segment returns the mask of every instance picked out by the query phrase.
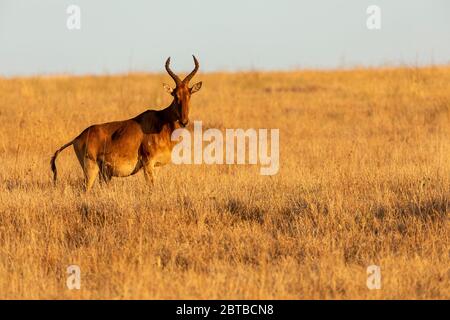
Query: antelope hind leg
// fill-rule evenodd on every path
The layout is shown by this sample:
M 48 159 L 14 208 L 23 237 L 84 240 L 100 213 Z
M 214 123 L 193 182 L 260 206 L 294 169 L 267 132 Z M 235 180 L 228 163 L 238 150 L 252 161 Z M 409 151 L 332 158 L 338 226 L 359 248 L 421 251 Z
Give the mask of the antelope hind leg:
M 86 192 L 90 191 L 100 170 L 99 169 L 97 162 L 93 160 L 86 157 L 84 160 L 84 169 L 83 167 L 85 178 L 85 186 Z
M 99 168 L 99 172 L 98 177 L 99 175 L 99 181 L 102 183 L 108 184 L 111 180 L 112 179 L 112 175 L 110 171 L 106 166 L 101 163 L 98 164 Z

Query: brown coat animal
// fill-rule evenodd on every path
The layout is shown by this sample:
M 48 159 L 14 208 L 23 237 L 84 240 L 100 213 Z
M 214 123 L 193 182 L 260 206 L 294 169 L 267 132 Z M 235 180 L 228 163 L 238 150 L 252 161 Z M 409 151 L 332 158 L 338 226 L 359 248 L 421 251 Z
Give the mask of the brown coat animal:
M 72 144 L 84 173 L 86 192 L 91 189 L 98 174 L 102 181 L 109 182 L 112 177 L 124 177 L 132 175 L 143 169 L 145 177 L 148 182 L 153 183 L 154 175 L 154 167 L 166 164 L 170 161 L 172 149 L 176 142 L 171 142 L 171 135 L 174 130 L 180 127 L 185 127 L 188 123 L 190 96 L 201 89 L 202 81 L 189 88 L 189 82 L 199 69 L 199 64 L 194 55 L 195 69 L 182 81 L 170 70 L 170 56 L 167 60 L 165 66 L 167 71 L 176 83 L 175 89 L 164 83 L 164 87 L 174 98 L 171 104 L 163 110 L 148 110 L 129 120 L 112 122 L 90 126 L 72 141 L 66 144 L 56 151 L 51 160 L 51 168 L 53 172 L 55 184 L 57 179 L 56 158 L 60 152 Z

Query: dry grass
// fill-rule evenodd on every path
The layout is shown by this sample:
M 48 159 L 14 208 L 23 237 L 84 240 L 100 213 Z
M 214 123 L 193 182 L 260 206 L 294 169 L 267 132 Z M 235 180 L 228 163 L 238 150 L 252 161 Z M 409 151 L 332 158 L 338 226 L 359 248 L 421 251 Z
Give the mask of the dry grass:
M 129 118 L 149 108 L 166 106 L 170 102 L 161 85 L 169 76 L 136 74 L 127 76 L 0 79 L 0 182 L 0 298 L 245 298 L 402 298 L 450 298 L 450 233 L 448 216 L 450 211 L 450 67 L 418 69 L 392 69 L 321 72 L 202 74 L 195 78 L 204 81 L 204 87 L 193 99 L 191 120 L 202 120 L 205 127 L 228 128 L 280 128 L 280 172 L 274 177 L 259 176 L 259 166 L 167 166 L 160 169 L 154 188 L 147 187 L 142 173 L 123 179 L 113 179 L 111 185 L 102 188 L 97 182 L 92 193 L 86 196 L 81 190 L 82 175 L 72 149 L 65 150 L 58 160 L 60 179 L 57 188 L 52 187 L 49 160 L 52 153 L 90 124 Z M 66 266 L 78 263 L 82 272 L 82 287 L 80 291 L 66 289 Z M 371 263 L 382 267 L 382 290 L 367 290 L 366 269 Z

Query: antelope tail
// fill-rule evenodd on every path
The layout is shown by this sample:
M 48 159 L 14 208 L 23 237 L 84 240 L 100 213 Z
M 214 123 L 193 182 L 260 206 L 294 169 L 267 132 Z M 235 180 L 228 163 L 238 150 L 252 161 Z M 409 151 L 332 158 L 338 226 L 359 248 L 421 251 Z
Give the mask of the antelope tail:
M 72 140 L 72 141 L 64 145 L 59 149 L 58 149 L 52 157 L 50 163 L 51 165 L 51 169 L 53 173 L 53 179 L 55 184 L 56 184 L 57 178 L 56 157 L 57 159 L 58 154 L 66 148 L 73 144 L 75 140 Z

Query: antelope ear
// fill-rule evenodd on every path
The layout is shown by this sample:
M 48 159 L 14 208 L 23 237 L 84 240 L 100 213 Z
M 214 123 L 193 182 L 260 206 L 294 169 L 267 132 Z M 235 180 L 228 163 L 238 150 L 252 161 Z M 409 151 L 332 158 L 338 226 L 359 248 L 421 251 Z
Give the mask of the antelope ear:
M 173 88 L 169 85 L 165 83 L 163 83 L 163 86 L 166 91 L 170 94 L 172 94 L 173 90 Z
M 200 90 L 202 86 L 202 82 L 201 81 L 193 85 L 190 89 L 191 94 L 192 94 Z

